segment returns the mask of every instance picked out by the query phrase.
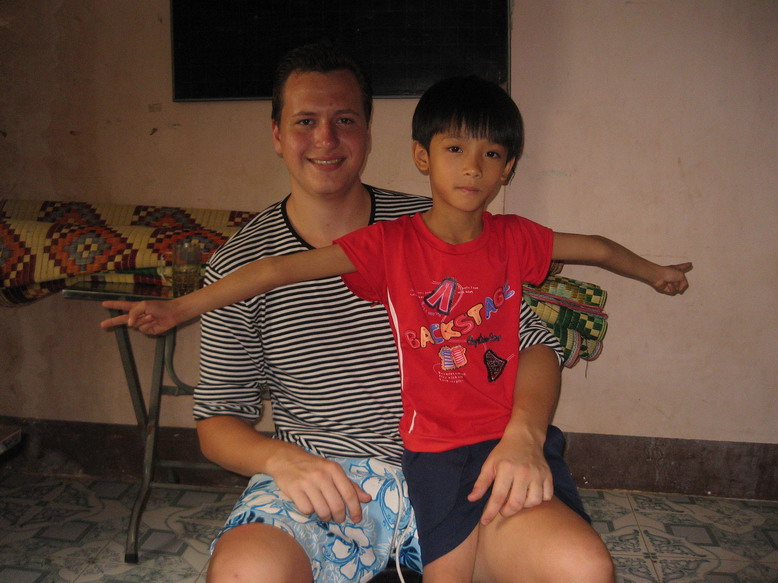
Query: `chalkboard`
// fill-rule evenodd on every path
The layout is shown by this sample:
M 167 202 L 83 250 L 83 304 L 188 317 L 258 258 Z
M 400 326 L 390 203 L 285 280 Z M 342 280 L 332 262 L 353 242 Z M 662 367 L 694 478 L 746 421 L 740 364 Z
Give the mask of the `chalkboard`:
M 453 75 L 475 73 L 505 86 L 509 75 L 510 0 L 171 0 L 171 18 L 174 101 L 270 99 L 273 73 L 277 60 L 291 48 L 312 42 L 328 42 L 341 47 L 359 61 L 371 79 L 375 97 L 413 97 L 419 95 L 438 79 Z

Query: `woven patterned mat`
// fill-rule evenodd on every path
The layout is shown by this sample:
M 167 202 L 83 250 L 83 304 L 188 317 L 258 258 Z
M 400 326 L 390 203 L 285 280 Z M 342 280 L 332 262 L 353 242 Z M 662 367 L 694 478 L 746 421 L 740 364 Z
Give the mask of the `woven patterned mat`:
M 565 367 L 572 367 L 580 360 L 592 361 L 602 353 L 602 342 L 607 330 L 607 315 L 603 310 L 608 293 L 597 285 L 568 278 L 556 274 L 549 276 L 543 284 L 537 287 L 528 285 L 523 286 L 523 297 L 537 315 L 559 339 L 565 352 Z
M 170 264 L 170 251 L 173 244 L 182 239 L 197 240 L 204 250 L 203 259 L 204 264 L 213 252 L 255 214 L 249 212 L 140 205 L 96 204 L 82 202 L 54 201 L 0 200 L 0 274 L 2 281 L 0 292 L 0 305 L 19 305 L 47 296 L 77 282 L 88 280 L 104 281 L 105 274 L 112 273 L 121 276 L 113 280 L 141 283 L 168 284 L 163 277 L 163 268 Z

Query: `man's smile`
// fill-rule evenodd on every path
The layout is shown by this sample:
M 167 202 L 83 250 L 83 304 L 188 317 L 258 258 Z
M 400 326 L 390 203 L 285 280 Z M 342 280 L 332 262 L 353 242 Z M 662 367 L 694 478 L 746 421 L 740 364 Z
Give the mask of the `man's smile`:
M 328 159 L 327 160 L 310 158 L 308 160 L 314 164 L 324 166 L 335 165 L 341 163 L 345 161 L 345 157 L 340 157 L 342 158 Z

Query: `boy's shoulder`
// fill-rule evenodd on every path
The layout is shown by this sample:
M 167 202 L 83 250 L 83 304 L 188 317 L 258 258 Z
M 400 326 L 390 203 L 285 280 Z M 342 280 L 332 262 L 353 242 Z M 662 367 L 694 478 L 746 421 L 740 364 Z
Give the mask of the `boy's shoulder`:
M 515 214 L 508 213 L 504 214 L 492 214 L 488 212 L 484 212 L 484 222 L 489 221 L 494 225 L 506 228 L 539 227 L 545 227 L 534 221 L 525 217 Z

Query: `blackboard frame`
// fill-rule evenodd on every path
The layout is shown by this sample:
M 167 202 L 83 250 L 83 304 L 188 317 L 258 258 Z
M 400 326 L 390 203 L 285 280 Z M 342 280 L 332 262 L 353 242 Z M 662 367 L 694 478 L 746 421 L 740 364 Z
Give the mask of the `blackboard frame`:
M 375 97 L 403 98 L 416 97 L 437 80 L 451 75 L 475 73 L 507 87 L 510 74 L 510 0 L 331 0 L 324 2 L 312 0 L 171 0 L 171 28 L 174 101 L 264 100 L 270 98 L 273 70 L 278 59 L 291 48 L 310 42 L 329 42 L 343 48 L 362 64 L 372 81 Z

